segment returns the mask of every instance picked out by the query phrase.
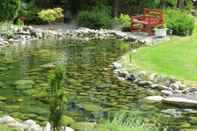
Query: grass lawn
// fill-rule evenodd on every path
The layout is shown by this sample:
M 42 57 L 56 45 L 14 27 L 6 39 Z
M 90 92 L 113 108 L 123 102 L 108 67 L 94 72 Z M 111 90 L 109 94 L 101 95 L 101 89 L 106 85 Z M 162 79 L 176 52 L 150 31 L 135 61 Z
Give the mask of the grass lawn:
M 196 85 L 197 81 L 197 32 L 195 32 L 192 36 L 188 37 L 174 37 L 169 41 L 163 42 L 162 44 L 151 46 L 153 47 L 146 47 L 140 48 L 137 52 L 133 53 L 132 58 L 134 64 L 138 67 L 144 70 L 150 71 L 162 74 L 167 75 L 173 76 L 188 83 Z

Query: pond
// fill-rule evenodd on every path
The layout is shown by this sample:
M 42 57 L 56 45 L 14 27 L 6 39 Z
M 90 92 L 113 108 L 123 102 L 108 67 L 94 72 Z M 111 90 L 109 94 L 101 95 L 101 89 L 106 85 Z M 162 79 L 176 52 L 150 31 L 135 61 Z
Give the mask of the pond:
M 0 115 L 8 114 L 16 118 L 24 120 L 27 119 L 33 119 L 41 123 L 43 123 L 48 120 L 49 111 L 47 94 L 48 86 L 48 73 L 53 64 L 58 63 L 64 63 L 66 72 L 66 81 L 65 90 L 67 95 L 68 101 L 66 108 L 66 115 L 71 117 L 77 121 L 88 121 L 93 122 L 102 120 L 113 116 L 117 112 L 130 112 L 151 122 L 157 123 L 160 127 L 172 127 L 173 129 L 186 128 L 197 128 L 197 110 L 176 108 L 167 105 L 150 103 L 145 101 L 144 97 L 151 95 L 156 95 L 159 93 L 152 90 L 139 87 L 126 81 L 121 81 L 114 75 L 111 64 L 118 59 L 118 58 L 130 49 L 129 44 L 125 42 L 117 40 L 97 40 L 86 42 L 63 40 L 45 40 L 43 41 L 35 41 L 30 44 L 1 49 L 0 54 Z

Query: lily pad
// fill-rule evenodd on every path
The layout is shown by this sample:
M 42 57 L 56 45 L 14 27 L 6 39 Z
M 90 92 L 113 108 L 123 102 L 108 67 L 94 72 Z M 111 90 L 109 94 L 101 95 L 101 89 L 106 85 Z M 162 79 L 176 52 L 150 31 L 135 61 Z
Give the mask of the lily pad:
M 19 80 L 15 82 L 15 85 L 17 89 L 28 89 L 32 88 L 32 87 L 34 83 L 34 81 L 30 80 Z
M 64 115 L 62 118 L 62 124 L 66 126 L 68 126 L 72 125 L 75 121 L 74 119 L 68 116 Z
M 6 101 L 8 99 L 6 97 L 2 96 L 0 96 L 0 101 Z
M 78 104 L 79 107 L 84 109 L 85 111 L 94 112 L 99 112 L 103 110 L 104 109 L 100 106 L 92 103 L 87 103 L 89 102 L 86 103 Z

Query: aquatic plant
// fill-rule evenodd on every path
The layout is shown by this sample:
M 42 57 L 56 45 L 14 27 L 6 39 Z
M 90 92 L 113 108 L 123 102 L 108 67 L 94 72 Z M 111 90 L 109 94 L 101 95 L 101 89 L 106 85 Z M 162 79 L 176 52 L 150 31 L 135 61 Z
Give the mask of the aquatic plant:
M 62 119 L 64 112 L 65 102 L 66 104 L 67 100 L 65 96 L 64 87 L 64 66 L 61 65 L 57 65 L 54 70 L 52 70 L 49 74 L 50 87 L 49 92 L 49 103 L 50 113 L 49 120 L 51 124 L 54 131 L 59 131 L 62 126 Z
M 114 118 L 113 120 L 108 120 L 97 126 L 97 128 L 91 129 L 87 129 L 83 131 L 157 131 L 157 128 L 153 125 L 146 122 L 141 118 L 136 116 L 137 115 L 132 114 L 122 113 L 118 113 Z

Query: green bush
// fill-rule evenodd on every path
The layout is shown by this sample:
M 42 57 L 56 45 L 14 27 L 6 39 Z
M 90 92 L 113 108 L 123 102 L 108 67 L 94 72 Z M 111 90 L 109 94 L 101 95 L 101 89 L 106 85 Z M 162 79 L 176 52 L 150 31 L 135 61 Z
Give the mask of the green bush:
M 189 35 L 191 35 L 195 27 L 195 22 L 194 17 L 181 10 L 168 9 L 165 11 L 166 19 L 166 24 L 167 28 L 173 31 L 173 34 L 178 35 L 184 36 Z
M 96 8 L 92 8 L 94 9 L 90 11 L 81 11 L 78 16 L 78 25 L 81 26 L 95 29 L 106 28 L 111 28 L 112 26 L 112 20 L 110 12 L 105 8 L 95 7 Z
M 39 13 L 41 9 L 36 6 L 34 1 L 31 1 L 27 3 L 22 3 L 20 8 L 18 12 L 18 16 L 24 16 L 28 19 L 25 20 L 25 23 L 30 24 L 41 24 L 42 22 L 42 21 L 38 16 L 38 11 Z
M 0 35 L 6 38 L 10 38 L 14 37 L 15 31 L 18 27 L 18 26 L 11 24 L 13 23 L 8 21 L 6 22 L 0 22 Z
M 43 10 L 38 13 L 39 18 L 45 22 L 52 23 L 50 22 L 54 22 L 58 19 L 59 19 L 63 17 L 63 9 L 61 8 L 56 8 L 52 9 L 49 9 Z
M 131 19 L 129 15 L 128 14 L 124 15 L 126 14 L 122 14 L 117 18 L 119 25 L 120 23 L 120 25 L 122 29 L 122 31 L 130 31 L 131 23 Z
M 1 8 L 0 15 L 0 21 L 12 20 L 16 15 L 18 9 L 20 5 L 20 0 L 1 0 L 0 3 L 0 10 Z

